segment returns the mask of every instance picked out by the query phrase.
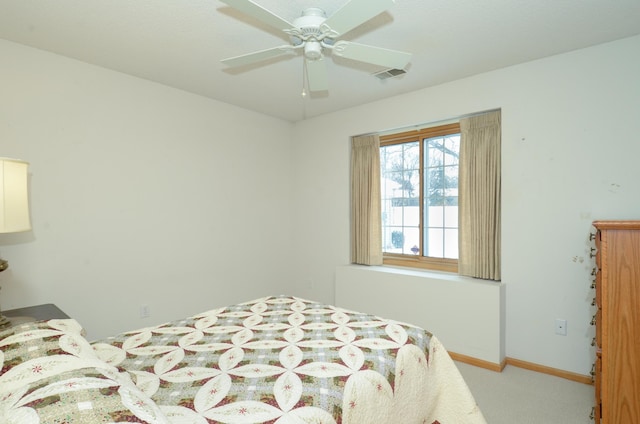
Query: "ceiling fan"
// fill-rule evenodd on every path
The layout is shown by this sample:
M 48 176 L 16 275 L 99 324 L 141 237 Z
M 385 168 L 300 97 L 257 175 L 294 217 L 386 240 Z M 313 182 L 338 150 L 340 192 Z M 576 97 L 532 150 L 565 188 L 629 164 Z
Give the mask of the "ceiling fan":
M 280 56 L 303 52 L 306 76 L 310 92 L 324 91 L 328 89 L 327 71 L 324 59 L 326 53 L 353 60 L 372 64 L 388 69 L 404 69 L 412 57 L 409 53 L 341 40 L 337 40 L 339 37 L 384 11 L 394 4 L 396 0 L 352 0 L 348 2 L 328 18 L 322 9 L 313 7 L 303 11 L 300 17 L 291 23 L 250 0 L 220 0 L 238 10 L 284 32 L 289 36 L 291 44 L 279 46 L 222 60 L 223 63 L 231 67 L 243 66 Z

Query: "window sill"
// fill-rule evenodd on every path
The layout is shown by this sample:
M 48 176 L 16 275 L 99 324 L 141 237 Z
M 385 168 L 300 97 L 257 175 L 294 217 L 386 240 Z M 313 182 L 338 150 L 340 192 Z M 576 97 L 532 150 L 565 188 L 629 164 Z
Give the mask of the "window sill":
M 473 280 L 472 278 L 460 276 L 456 273 L 444 271 L 409 267 L 385 264 L 376 266 L 368 266 L 353 264 L 351 265 L 357 267 L 361 266 L 373 271 L 386 273 L 428 278 L 440 280 Z
M 457 260 L 412 257 L 402 256 L 395 256 L 385 255 L 383 259 L 383 264 L 387 266 L 398 266 L 402 267 L 420 269 L 452 273 L 457 275 L 458 269 L 458 265 Z
M 403 266 L 387 265 L 388 264 L 373 266 L 355 264 L 351 264 L 347 267 L 355 267 L 374 272 L 385 274 L 392 274 L 412 277 L 416 277 L 436 281 L 441 281 L 465 283 L 483 284 L 492 286 L 501 285 L 501 281 L 496 281 L 480 279 L 460 275 L 455 272 L 451 272 L 428 269 L 415 268 Z

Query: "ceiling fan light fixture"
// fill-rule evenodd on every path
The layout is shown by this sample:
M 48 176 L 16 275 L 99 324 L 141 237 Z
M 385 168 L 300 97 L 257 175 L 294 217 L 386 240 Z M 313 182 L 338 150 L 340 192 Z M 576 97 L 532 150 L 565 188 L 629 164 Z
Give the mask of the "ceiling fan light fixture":
M 304 55 L 306 59 L 314 61 L 318 60 L 322 58 L 322 50 L 323 48 L 321 43 L 317 41 L 307 41 L 304 47 Z

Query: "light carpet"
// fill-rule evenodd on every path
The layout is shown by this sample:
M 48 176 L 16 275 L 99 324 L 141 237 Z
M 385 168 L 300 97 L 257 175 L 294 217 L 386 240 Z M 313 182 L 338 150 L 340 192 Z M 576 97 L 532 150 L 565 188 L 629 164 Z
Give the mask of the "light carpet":
M 594 402 L 594 386 L 577 382 L 512 366 L 508 366 L 500 373 L 459 362 L 455 362 L 475 398 L 488 424 L 585 424 L 592 423 L 590 416 Z

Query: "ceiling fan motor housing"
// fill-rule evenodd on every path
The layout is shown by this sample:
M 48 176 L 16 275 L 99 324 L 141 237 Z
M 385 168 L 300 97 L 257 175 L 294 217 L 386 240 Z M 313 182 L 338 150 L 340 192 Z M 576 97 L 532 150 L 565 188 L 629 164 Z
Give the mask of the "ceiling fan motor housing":
M 309 8 L 304 11 L 300 17 L 293 21 L 295 35 L 299 37 L 301 40 L 306 41 L 315 39 L 319 41 L 327 35 L 323 33 L 322 25 L 326 20 L 326 14 L 322 9 L 316 8 Z
M 311 33 L 320 33 L 320 28 L 321 24 L 325 22 L 327 18 L 325 13 L 322 9 L 316 8 L 308 8 L 303 11 L 300 17 L 293 21 L 294 26 L 300 29 L 303 34 L 308 32 Z

